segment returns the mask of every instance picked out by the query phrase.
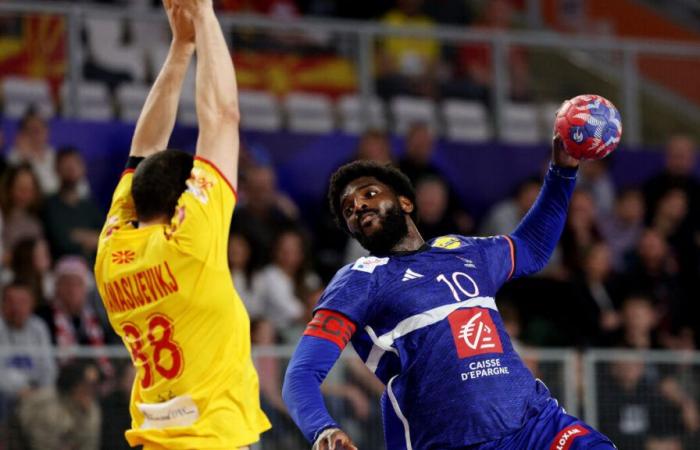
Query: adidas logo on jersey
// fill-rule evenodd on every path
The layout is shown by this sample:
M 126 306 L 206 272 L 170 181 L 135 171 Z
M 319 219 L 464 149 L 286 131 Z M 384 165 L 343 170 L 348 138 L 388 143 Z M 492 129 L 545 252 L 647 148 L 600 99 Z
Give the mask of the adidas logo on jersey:
M 423 277 L 423 275 L 413 271 L 409 268 L 405 271 L 405 272 L 403 276 L 402 281 L 407 281 L 412 280 Z

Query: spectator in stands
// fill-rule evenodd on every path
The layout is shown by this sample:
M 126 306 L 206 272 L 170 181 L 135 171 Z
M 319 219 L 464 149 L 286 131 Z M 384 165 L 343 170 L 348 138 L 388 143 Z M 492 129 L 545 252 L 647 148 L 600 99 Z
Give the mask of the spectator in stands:
M 251 261 L 251 246 L 249 240 L 242 234 L 235 233 L 230 236 L 228 247 L 228 256 L 232 279 L 238 293 L 249 311 L 256 307 L 257 301 L 253 287 L 253 279 L 254 273 Z
M 390 164 L 394 163 L 391 151 L 391 144 L 388 135 L 382 131 L 372 129 L 364 132 L 360 138 L 354 159 L 359 160 L 366 160 L 373 161 L 384 164 Z
M 541 183 L 538 178 L 529 178 L 520 184 L 517 188 L 514 196 L 508 198 L 494 205 L 486 216 L 481 225 L 479 233 L 484 236 L 492 236 L 510 233 L 515 229 L 534 202 L 540 190 Z
M 600 229 L 612 253 L 613 267 L 616 271 L 623 271 L 625 264 L 625 258 L 628 253 L 634 250 L 642 234 L 645 210 L 644 199 L 640 190 L 629 189 L 622 192 L 617 196 L 611 216 L 601 218 Z
M 448 213 L 448 201 L 449 197 L 448 188 L 445 182 L 441 179 L 437 177 L 422 177 L 418 182 L 415 189 L 416 197 L 416 205 L 418 213 L 418 226 L 422 237 L 427 240 L 448 234 L 459 233 L 459 228 L 457 224 Z
M 378 63 L 377 91 L 380 96 L 388 98 L 398 95 L 428 96 L 433 97 L 437 95 L 436 70 L 439 62 L 440 50 L 439 42 L 433 39 L 396 36 L 386 38 L 381 42 Z M 407 25 L 431 29 L 434 25 L 434 21 L 422 12 L 423 0 L 397 0 L 396 7 L 388 12 L 382 19 L 383 24 L 391 26 L 402 26 Z
M 85 176 L 85 165 L 82 157 L 78 150 L 72 147 L 67 147 L 59 150 L 56 156 L 56 169 L 60 182 L 58 192 L 48 197 L 44 205 L 43 215 L 44 225 L 53 256 L 57 259 L 65 255 L 80 255 L 92 262 L 97 246 L 99 233 L 104 220 L 104 216 L 95 203 L 88 195 L 81 195 L 79 187 Z
M 610 438 L 621 449 L 642 449 L 648 434 L 662 432 L 679 435 L 683 430 L 679 412 L 661 395 L 658 376 L 655 371 L 646 366 L 642 360 L 632 360 L 624 359 L 610 364 L 598 373 L 598 420 L 600 431 Z
M 686 285 L 694 287 L 695 285 L 700 249 L 695 237 L 695 231 L 690 218 L 690 207 L 688 195 L 683 189 L 673 188 L 668 190 L 658 201 L 649 225 L 664 238 L 678 259 L 680 276 L 685 278 Z
M 129 413 L 130 397 L 135 375 L 135 369 L 128 359 L 117 366 L 116 373 L 116 388 L 100 401 L 100 408 L 103 415 L 107 420 L 102 420 L 101 433 L 101 450 L 128 450 L 131 448 L 128 443 L 124 438 L 124 431 L 131 428 L 131 418 Z
M 56 367 L 52 351 L 49 332 L 43 321 L 33 314 L 34 298 L 32 291 L 29 286 L 17 283 L 12 283 L 5 286 L 2 290 L 2 303 L 0 319 L 0 347 L 17 347 L 16 351 L 11 351 L 7 354 L 3 354 L 0 360 L 0 398 L 11 403 L 19 396 L 25 395 L 32 389 L 51 386 L 54 381 L 56 374 Z M 0 418 L 3 407 L 0 403 Z M 29 346 L 35 351 L 28 351 Z
M 615 308 L 618 302 L 615 281 L 612 271 L 612 257 L 609 247 L 603 242 L 599 242 L 592 245 L 584 255 L 583 272 L 575 279 L 577 301 L 574 305 L 578 319 L 573 325 L 579 328 L 577 344 L 588 346 L 598 346 L 604 342 L 604 337 L 619 327 L 620 318 Z
M 232 232 L 243 234 L 249 237 L 252 248 L 257 249 L 253 254 L 253 266 L 257 268 L 267 263 L 275 236 L 282 230 L 299 225 L 299 213 L 295 204 L 284 194 L 278 190 L 275 171 L 269 166 L 253 166 L 248 169 L 243 177 L 240 189 L 240 204 L 236 209 L 232 223 Z
M 55 295 L 50 305 L 37 311 L 38 315 L 45 321 L 51 333 L 52 341 L 57 347 L 69 347 L 78 345 L 94 347 L 101 347 L 105 345 L 105 333 L 104 326 L 99 317 L 89 302 L 89 270 L 83 258 L 74 256 L 65 256 L 56 263 L 54 274 L 55 278 Z M 105 375 L 111 374 L 112 368 L 107 359 L 99 359 L 100 367 Z
M 628 294 L 622 302 L 620 310 L 619 328 L 613 332 L 608 337 L 609 342 L 612 346 L 644 350 L 658 349 L 662 348 L 657 328 L 659 315 L 655 309 L 654 301 L 650 295 L 642 292 Z
M 19 241 L 12 251 L 10 259 L 10 269 L 4 277 L 8 282 L 12 281 L 29 286 L 36 300 L 36 308 L 41 308 L 48 304 L 48 299 L 53 298 L 53 292 L 54 282 L 51 270 L 52 261 L 47 242 L 43 239 L 28 238 Z
M 577 187 L 579 189 L 588 191 L 592 196 L 596 210 L 597 216 L 602 219 L 608 216 L 612 213 L 616 195 L 615 188 L 609 169 L 610 162 L 607 157 L 606 159 L 587 161 L 586 164 L 581 165 Z
M 671 253 L 668 245 L 661 235 L 653 229 L 647 229 L 642 234 L 635 253 L 631 256 L 629 264 L 623 278 L 623 289 L 627 292 L 637 292 L 641 290 L 652 295 L 655 302 L 655 308 L 659 316 L 661 332 L 671 335 L 675 334 L 693 318 L 689 316 L 687 300 L 680 283 L 677 261 Z
M 29 164 L 37 176 L 41 192 L 48 194 L 54 193 L 58 189 L 59 183 L 58 177 L 55 171 L 55 153 L 49 142 L 49 130 L 45 121 L 34 108 L 29 108 L 20 121 L 14 144 L 8 156 L 9 165 L 16 166 L 24 163 Z
M 254 279 L 255 298 L 258 303 L 249 310 L 251 317 L 264 317 L 270 320 L 275 326 L 282 339 L 286 341 L 296 340 L 301 332 L 297 326 L 303 318 L 304 308 L 304 299 L 321 284 L 316 274 L 309 270 L 304 238 L 300 231 L 290 229 L 280 233 L 276 238 L 272 248 L 272 261 Z
M 576 190 L 572 197 L 566 224 L 560 242 L 564 267 L 570 276 L 582 273 L 583 256 L 591 249 L 594 244 L 601 242 L 602 237 L 597 224 L 597 219 L 595 206 L 593 198 L 589 192 L 581 190 Z
M 418 122 L 411 125 L 405 139 L 405 151 L 399 163 L 399 167 L 409 178 L 416 187 L 420 179 L 427 176 L 445 179 L 443 173 L 434 165 L 433 158 L 435 150 L 435 142 L 433 132 L 427 123 Z M 462 208 L 455 192 L 447 183 L 448 193 L 448 201 L 446 213 L 451 221 L 458 226 L 451 231 L 452 233 L 469 234 L 473 229 L 473 220 Z
M 665 151 L 665 168 L 661 173 L 648 180 L 644 185 L 643 190 L 647 207 L 647 219 L 651 220 L 662 197 L 670 190 L 675 188 L 684 191 L 688 199 L 691 212 L 691 218 L 695 221 L 699 213 L 698 206 L 700 185 L 694 173 L 696 165 L 696 144 L 690 137 L 683 135 L 674 135 L 668 140 Z
M 46 389 L 38 391 L 22 400 L 19 406 L 18 415 L 22 430 L 28 441 L 28 450 L 100 450 L 100 432 L 102 417 L 97 398 L 97 385 L 99 378 L 97 367 L 92 363 L 76 360 L 63 367 L 59 373 L 56 389 Z
M 7 170 L 0 183 L 0 207 L 3 219 L 3 230 L 2 240 L 5 251 L 12 249 L 20 240 L 28 238 L 38 239 L 43 237 L 42 226 L 38 216 L 42 201 L 41 193 L 36 175 L 28 164 L 22 164 Z
M 268 355 L 263 354 L 254 356 L 254 364 L 259 375 L 261 401 L 261 405 L 272 424 L 272 429 L 263 435 L 263 448 L 268 440 L 274 444 L 274 448 L 298 448 L 301 443 L 299 433 L 290 418 L 282 398 L 281 388 L 284 368 L 278 356 Z M 251 321 L 251 341 L 254 346 L 273 346 L 278 344 L 278 335 L 274 324 L 268 320 L 261 318 Z
M 452 81 L 446 84 L 444 95 L 476 99 L 489 102 L 494 76 L 494 66 L 492 50 L 490 44 L 483 44 L 476 43 L 462 45 L 458 51 Z M 507 49 L 507 59 L 505 68 L 509 71 L 510 98 L 514 100 L 527 100 L 530 96 L 530 72 L 526 49 L 511 44 Z M 510 0 L 489 0 L 483 8 L 479 19 L 475 25 L 476 29 L 490 31 L 509 30 L 513 25 L 513 7 Z

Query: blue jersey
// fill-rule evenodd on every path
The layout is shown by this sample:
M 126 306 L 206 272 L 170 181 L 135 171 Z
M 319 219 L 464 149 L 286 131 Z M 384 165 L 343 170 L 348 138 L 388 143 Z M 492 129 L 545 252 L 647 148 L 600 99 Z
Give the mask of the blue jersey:
M 316 308 L 337 311 L 352 320 L 358 328 L 350 341 L 368 367 L 387 387 L 382 400 L 387 449 L 460 449 L 467 445 L 494 440 L 514 432 L 542 410 L 550 399 L 550 393 L 540 381 L 535 379 L 514 350 L 495 303 L 496 292 L 514 274 L 514 245 L 507 236 L 484 238 L 444 236 L 430 242 L 418 251 L 382 257 L 365 257 L 339 271 L 325 291 Z

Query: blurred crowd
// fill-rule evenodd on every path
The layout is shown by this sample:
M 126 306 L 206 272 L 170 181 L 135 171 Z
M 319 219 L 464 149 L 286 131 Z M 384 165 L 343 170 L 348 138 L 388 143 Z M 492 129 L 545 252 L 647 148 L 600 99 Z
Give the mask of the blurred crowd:
M 13 436 L 5 442 L 23 442 L 30 449 L 66 448 L 53 445 L 69 434 L 79 449 L 99 448 L 101 436 L 112 441 L 116 433 L 101 429 L 99 402 L 110 405 L 110 422 L 120 408 L 127 413 L 128 385 L 134 374 L 125 364 L 102 357 L 84 359 L 54 358 L 51 347 L 68 348 L 76 345 L 97 348 L 120 343 L 109 326 L 90 271 L 104 214 L 92 196 L 82 155 L 76 148 L 51 148 L 48 124 L 32 109 L 20 120 L 14 141 L 5 143 L 0 180 L 1 270 L 0 347 L 5 348 L 0 365 L 0 416 Z M 696 143 L 684 135 L 669 136 L 661 169 L 641 185 L 618 190 L 609 167 L 616 159 L 583 163 L 562 238 L 552 260 L 539 276 L 508 283 L 496 299 L 515 344 L 521 347 L 553 347 L 697 350 L 700 322 L 696 305 L 700 209 L 700 185 L 696 175 Z M 278 188 L 273 160 L 261 147 L 243 148 L 238 203 L 232 222 L 229 257 L 232 278 L 252 318 L 251 341 L 258 346 L 293 345 L 300 336 L 326 283 L 338 268 L 365 254 L 364 249 L 337 228 L 325 201 L 312 216 L 303 216 L 292 198 Z M 601 366 L 600 403 L 606 405 L 600 427 L 624 448 L 642 448 L 653 434 L 649 450 L 684 448 L 678 434 L 698 438 L 700 429 L 700 366 L 649 363 L 624 360 Z M 425 240 L 449 233 L 488 235 L 511 233 L 539 194 L 541 175 L 523 180 L 512 195 L 493 205 L 484 217 L 475 217 L 457 195 L 452 184 L 432 161 L 436 143 L 429 125 L 416 123 L 406 133 L 398 159 L 385 132 L 372 130 L 359 137 L 354 158 L 398 165 L 415 184 L 420 230 Z M 375 399 L 383 388 L 353 359 L 325 387 L 330 406 L 352 426 L 363 429 L 380 416 Z M 285 361 L 269 356 L 257 357 L 263 402 L 276 427 L 270 434 L 278 442 L 300 442 L 281 400 L 280 389 Z M 539 371 L 537 360 L 531 361 L 532 370 Z
M 91 269 L 104 212 L 92 197 L 80 151 L 74 148 L 51 148 L 47 123 L 31 109 L 20 122 L 14 141 L 6 143 L 0 179 L 1 242 L 2 250 L 0 329 L 0 371 L 0 417 L 6 425 L 4 442 L 22 443 L 27 449 L 80 448 L 119 448 L 118 432 L 100 426 L 100 404 L 109 409 L 110 423 L 128 423 L 126 403 L 133 371 L 121 361 L 101 357 L 55 359 L 51 347 L 70 348 L 77 345 L 97 349 L 120 342 L 111 330 L 92 278 Z M 684 135 L 673 135 L 667 140 L 663 168 L 641 185 L 618 190 L 609 167 L 616 159 L 583 163 L 562 238 L 552 260 L 539 276 L 508 282 L 496 299 L 516 347 L 552 347 L 697 350 L 700 324 L 697 307 L 698 241 L 700 185 L 696 175 L 696 143 Z M 292 198 L 278 188 L 273 160 L 262 148 L 250 147 L 242 152 L 238 205 L 232 221 L 229 256 L 232 280 L 250 312 L 252 342 L 259 346 L 293 345 L 301 334 L 324 287 L 338 268 L 365 254 L 360 246 L 337 228 L 325 200 L 312 216 L 303 216 Z M 660 364 L 622 360 L 600 366 L 600 427 L 624 448 L 673 449 L 694 447 L 676 436 L 698 440 L 700 429 L 700 364 Z M 451 233 L 485 235 L 511 233 L 540 192 L 541 175 L 523 180 L 512 195 L 493 205 L 484 217 L 475 217 L 457 195 L 451 183 L 434 163 L 435 139 L 429 126 L 418 122 L 409 129 L 397 158 L 384 131 L 368 131 L 359 137 L 354 158 L 398 165 L 415 184 L 420 230 L 425 240 Z M 376 398 L 383 390 L 358 361 L 352 358 L 325 386 L 329 404 L 349 427 L 363 430 L 379 419 Z M 268 434 L 280 448 L 296 448 L 302 441 L 287 416 L 280 392 L 285 360 L 264 355 L 257 357 L 263 403 L 276 427 Z M 368 449 L 380 445 L 381 434 L 366 436 Z M 67 436 L 76 441 L 73 447 L 55 446 Z M 537 374 L 541 368 L 536 359 L 528 361 Z

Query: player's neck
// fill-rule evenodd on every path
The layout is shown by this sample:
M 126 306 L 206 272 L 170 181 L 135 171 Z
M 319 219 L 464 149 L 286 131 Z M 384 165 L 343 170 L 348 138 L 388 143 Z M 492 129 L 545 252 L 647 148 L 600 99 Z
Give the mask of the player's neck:
M 410 252 L 418 250 L 425 244 L 425 242 L 412 220 L 408 224 L 408 231 L 406 235 L 393 247 L 391 251 L 392 253 L 399 252 Z

